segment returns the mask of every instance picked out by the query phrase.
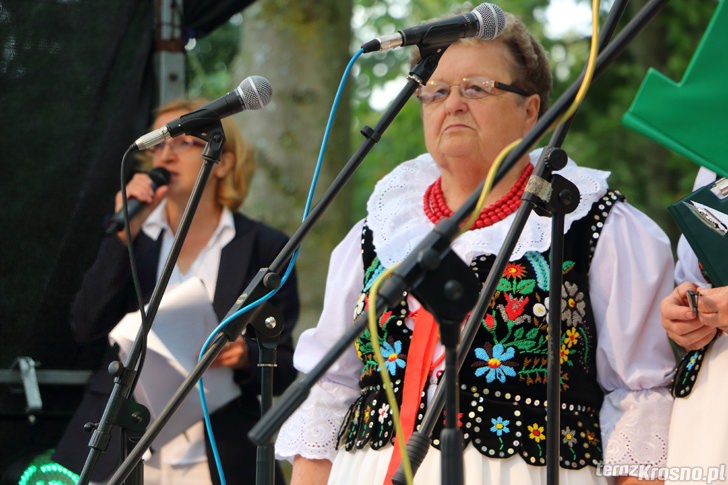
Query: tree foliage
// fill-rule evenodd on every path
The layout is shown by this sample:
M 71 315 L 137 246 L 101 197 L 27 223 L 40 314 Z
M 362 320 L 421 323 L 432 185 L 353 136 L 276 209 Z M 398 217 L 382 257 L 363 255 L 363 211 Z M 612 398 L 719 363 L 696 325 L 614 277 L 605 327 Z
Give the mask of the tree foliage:
M 200 96 L 213 99 L 221 95 L 237 84 L 229 68 L 232 64 L 238 52 L 243 20 L 242 14 L 236 14 L 223 25 L 205 37 L 190 40 L 186 46 L 187 58 L 187 67 L 188 91 L 191 97 Z
M 620 119 L 628 109 L 647 70 L 652 67 L 677 81 L 681 78 L 717 5 L 716 0 L 691 2 L 689 10 L 682 4 L 668 1 L 665 7 L 590 87 L 585 101 L 579 109 L 563 146 L 579 164 L 612 171 L 611 183 L 625 193 L 630 201 L 653 217 L 676 240 L 677 233 L 665 210 L 667 205 L 689 191 L 696 168 L 694 164 L 624 127 Z M 354 68 L 351 103 L 352 153 L 364 139 L 358 132 L 364 127 L 376 124 L 394 93 L 404 86 L 412 47 L 360 56 Z M 416 100 L 411 100 L 398 115 L 379 142 L 355 173 L 351 191 L 352 203 L 351 222 L 364 215 L 364 206 L 374 183 L 397 164 L 424 151 L 419 110 Z M 436 18 L 469 11 L 474 6 L 453 0 L 354 0 L 351 23 L 353 35 L 350 52 L 355 53 L 362 43 L 378 35 L 386 34 Z M 590 37 L 583 34 L 585 29 L 548 38 L 545 12 L 550 0 L 513 0 L 503 6 L 521 17 L 547 50 L 554 74 L 554 101 L 575 81 L 585 65 Z M 191 88 L 210 97 L 218 95 L 236 83 L 222 66 L 230 65 L 241 29 L 240 19 L 234 17 L 229 24 L 202 40 L 190 52 Z M 646 0 L 631 1 L 619 26 L 620 30 L 644 6 Z M 602 25 L 613 2 L 603 2 L 600 20 Z M 574 0 L 584 6 L 591 6 L 590 0 Z M 569 17 L 572 12 L 556 12 Z M 544 137 L 540 144 L 547 144 L 548 138 Z

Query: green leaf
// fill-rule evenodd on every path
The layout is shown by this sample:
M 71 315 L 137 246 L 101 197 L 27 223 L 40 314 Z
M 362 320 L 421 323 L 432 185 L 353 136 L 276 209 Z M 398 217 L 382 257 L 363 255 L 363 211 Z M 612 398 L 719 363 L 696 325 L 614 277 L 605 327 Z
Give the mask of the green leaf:
M 532 341 L 524 340 L 520 340 L 522 341 L 516 341 L 509 344 L 513 347 L 517 348 L 522 351 L 525 352 L 529 351 L 533 349 L 534 345 Z
M 517 284 L 516 292 L 520 294 L 525 295 L 531 294 L 534 290 L 537 282 L 533 279 L 528 279 L 522 281 Z
M 497 286 L 496 290 L 499 291 L 511 291 L 511 285 L 508 279 L 502 278 L 501 278 Z

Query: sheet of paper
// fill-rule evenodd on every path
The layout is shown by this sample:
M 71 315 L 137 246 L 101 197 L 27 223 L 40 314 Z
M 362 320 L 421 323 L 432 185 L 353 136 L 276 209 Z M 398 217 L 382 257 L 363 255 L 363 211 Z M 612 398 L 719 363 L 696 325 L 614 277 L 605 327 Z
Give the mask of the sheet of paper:
M 205 341 L 218 324 L 217 319 L 202 282 L 196 278 L 191 278 L 168 292 L 162 298 L 158 311 L 147 339 L 147 350 L 143 369 L 134 393 L 135 399 L 149 409 L 153 421 L 163 410 L 197 362 L 200 350 Z M 207 369 L 203 376 L 208 411 L 212 413 L 241 393 L 240 389 L 233 381 L 232 369 L 228 368 Z M 202 410 L 197 387 L 187 397 L 165 426 L 154 443 L 155 448 L 161 446 L 196 422 L 202 419 Z M 126 360 L 136 338 L 141 322 L 140 312 L 126 314 L 109 335 L 110 343 L 119 343 L 122 361 Z

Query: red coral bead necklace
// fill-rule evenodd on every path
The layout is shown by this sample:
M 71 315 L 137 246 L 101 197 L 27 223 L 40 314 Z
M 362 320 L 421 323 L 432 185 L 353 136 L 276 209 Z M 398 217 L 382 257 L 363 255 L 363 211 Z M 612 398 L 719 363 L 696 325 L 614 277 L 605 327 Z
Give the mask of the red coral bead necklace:
M 529 163 L 522 172 L 519 178 L 506 194 L 495 202 L 483 208 L 470 229 L 478 229 L 489 226 L 505 218 L 517 210 L 521 203 L 521 198 L 528 180 L 533 171 L 533 166 Z M 426 189 L 423 200 L 424 211 L 430 221 L 436 224 L 442 219 L 450 217 L 452 213 L 445 200 L 441 184 L 441 176 Z

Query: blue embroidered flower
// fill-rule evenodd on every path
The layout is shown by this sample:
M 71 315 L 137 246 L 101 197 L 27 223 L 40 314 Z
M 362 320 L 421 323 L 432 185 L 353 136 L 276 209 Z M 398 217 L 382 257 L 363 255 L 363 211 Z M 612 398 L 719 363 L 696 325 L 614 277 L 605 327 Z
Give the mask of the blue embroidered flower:
M 475 375 L 478 377 L 485 375 L 487 383 L 492 383 L 496 378 L 501 382 L 505 382 L 506 376 L 515 377 L 516 373 L 513 367 L 516 362 L 507 362 L 515 356 L 515 348 L 511 347 L 504 349 L 503 345 L 499 343 L 492 347 L 492 353 L 489 345 L 486 344 L 486 348 L 475 348 L 475 356 L 485 362 L 475 364 L 479 367 L 475 371 Z
M 400 357 L 401 355 L 402 345 L 400 341 L 394 341 L 392 345 L 388 342 L 381 342 L 381 351 L 382 355 L 385 360 L 385 365 L 388 371 L 391 375 L 395 375 L 396 367 L 405 368 L 405 361 Z
M 366 283 L 361 293 L 367 293 L 373 284 L 377 279 L 384 271 L 385 269 L 380 263 L 377 257 L 373 263 L 367 271 L 366 280 L 365 278 Z M 372 272 L 372 268 L 375 270 Z
M 500 416 L 496 418 L 490 418 L 493 425 L 490 429 L 490 431 L 495 432 L 497 436 L 501 436 L 502 434 L 511 432 L 507 426 L 508 426 L 510 422 L 509 420 L 505 420 Z
M 694 352 L 692 356 L 690 358 L 687 365 L 686 366 L 686 370 L 689 371 L 695 366 L 697 360 L 698 354 L 698 352 Z

